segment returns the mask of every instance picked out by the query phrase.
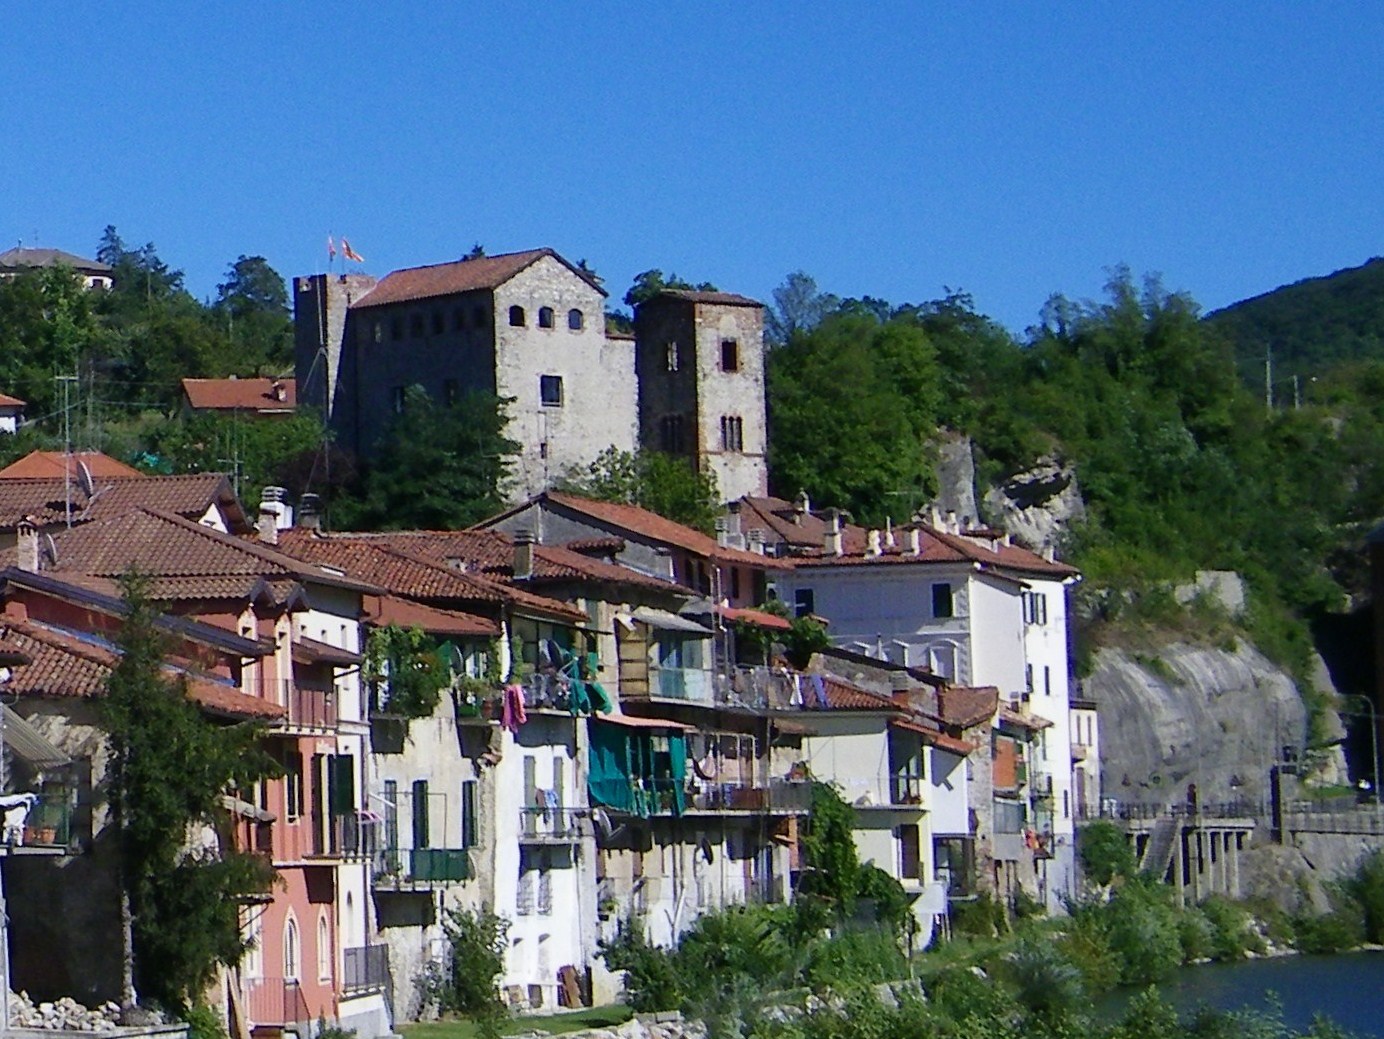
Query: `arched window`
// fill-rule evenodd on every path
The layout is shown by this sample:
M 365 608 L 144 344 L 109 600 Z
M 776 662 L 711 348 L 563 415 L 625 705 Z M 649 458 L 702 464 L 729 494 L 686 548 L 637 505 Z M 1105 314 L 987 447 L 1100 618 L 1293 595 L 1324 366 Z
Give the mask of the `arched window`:
M 580 309 L 573 309 L 569 310 L 567 317 L 568 326 L 570 330 L 581 330 L 584 326 L 584 317 Z
M 518 305 L 514 305 L 509 308 L 509 325 L 515 327 L 522 327 L 526 325 L 526 315 L 523 307 Z
M 246 927 L 245 939 L 247 948 L 242 961 L 243 974 L 248 978 L 258 978 L 263 976 L 263 958 L 262 941 L 263 937 L 262 914 L 256 913 L 251 915 Z
M 296 919 L 290 915 L 285 922 L 283 957 L 283 976 L 288 979 L 297 980 L 299 976 L 300 962 L 300 938 Z
M 332 979 L 332 952 L 329 925 L 324 911 L 319 916 L 317 928 L 317 964 L 319 981 L 328 982 Z
M 554 312 L 552 308 L 546 306 L 539 309 L 539 325 L 541 328 L 550 329 L 554 327 Z

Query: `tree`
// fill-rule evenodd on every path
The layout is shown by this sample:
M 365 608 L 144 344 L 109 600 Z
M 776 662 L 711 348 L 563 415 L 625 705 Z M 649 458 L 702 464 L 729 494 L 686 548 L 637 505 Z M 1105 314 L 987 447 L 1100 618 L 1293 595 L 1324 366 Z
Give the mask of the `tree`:
M 446 669 L 438 658 L 436 642 L 419 628 L 405 629 L 394 624 L 372 629 L 367 637 L 362 676 L 371 689 L 373 709 L 410 718 L 428 717 L 438 705 L 447 676 Z
M 342 529 L 461 529 L 499 511 L 505 503 L 503 488 L 519 445 L 505 436 L 507 399 L 476 391 L 463 397 L 453 406 L 438 405 L 421 387 L 413 386 L 406 391 L 403 410 L 383 436 L 372 462 L 366 467 L 360 497 L 338 499 L 334 504 L 334 522 Z
M 675 521 L 708 533 L 713 530 L 720 503 L 713 473 L 697 471 L 687 459 L 651 450 L 630 452 L 608 447 L 586 469 L 569 471 L 560 482 L 561 489 L 595 500 L 636 505 Z
M 778 346 L 788 342 L 796 334 L 813 330 L 839 305 L 839 300 L 833 295 L 819 291 L 814 279 L 802 270 L 788 274 L 784 282 L 772 292 L 774 305 L 767 309 L 765 316 L 765 338 L 771 345 Z
M 259 418 L 246 416 L 198 415 L 180 420 L 161 423 L 147 436 L 144 468 L 165 473 L 231 472 L 237 493 L 244 501 L 255 502 L 265 485 L 282 485 L 299 492 L 304 489 L 285 479 L 300 456 L 319 450 L 323 437 L 319 420 L 308 415 L 299 414 L 285 417 Z
M 935 432 L 940 377 L 934 348 L 915 322 L 900 318 L 881 324 L 868 316 L 832 316 L 811 332 L 800 334 L 767 355 L 770 477 L 776 493 L 788 498 L 804 490 L 815 500 L 849 509 L 860 522 L 882 523 L 888 515 L 906 515 L 928 498 L 934 483 L 927 445 Z
M 1124 878 L 1133 875 L 1136 865 L 1128 839 L 1121 829 L 1109 820 L 1096 820 L 1080 828 L 1077 833 L 1077 853 L 1083 872 L 1091 882 L 1103 888 L 1109 888 L 1117 878 Z
M 715 286 L 709 282 L 703 282 L 695 285 L 679 277 L 675 274 L 670 274 L 666 279 L 660 269 L 651 269 L 636 275 L 633 284 L 624 297 L 624 303 L 632 308 L 652 298 L 667 289 L 682 290 L 717 291 Z
M 133 1004 L 135 991 L 169 1008 L 182 1008 L 201 994 L 219 966 L 237 962 L 246 950 L 240 931 L 239 898 L 265 888 L 274 875 L 261 858 L 224 847 L 216 851 L 189 846 L 187 836 L 195 827 L 214 827 L 223 816 L 222 795 L 274 774 L 274 764 L 259 747 L 260 729 L 249 724 L 222 726 L 211 722 L 188 698 L 185 677 L 172 678 L 164 669 L 166 647 L 143 575 L 129 572 L 120 582 L 127 611 L 116 640 L 122 653 L 108 680 L 103 709 L 111 744 L 106 789 L 117 844 L 130 976 L 126 980 L 126 1002 Z

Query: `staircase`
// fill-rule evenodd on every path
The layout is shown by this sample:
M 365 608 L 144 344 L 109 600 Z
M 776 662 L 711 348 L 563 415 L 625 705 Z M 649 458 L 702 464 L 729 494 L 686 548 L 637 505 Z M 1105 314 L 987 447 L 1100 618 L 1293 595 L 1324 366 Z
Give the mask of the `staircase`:
M 1180 835 L 1180 820 L 1173 817 L 1160 817 L 1155 822 L 1139 865 L 1140 872 L 1146 873 L 1161 881 L 1165 878 L 1172 861 L 1175 842 Z

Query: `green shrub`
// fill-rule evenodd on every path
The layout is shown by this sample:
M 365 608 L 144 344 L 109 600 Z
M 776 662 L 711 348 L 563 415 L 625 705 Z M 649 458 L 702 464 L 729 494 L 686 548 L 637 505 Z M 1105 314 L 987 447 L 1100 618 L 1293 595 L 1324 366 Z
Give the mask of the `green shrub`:
M 1376 850 L 1361 863 L 1354 877 L 1343 886 L 1353 902 L 1359 905 L 1362 913 L 1364 932 L 1370 942 L 1384 942 L 1384 850 Z
M 950 908 L 953 933 L 983 937 L 995 937 L 1008 928 L 1002 905 L 985 892 L 972 901 L 955 903 Z
M 802 979 L 814 989 L 874 984 L 898 980 L 907 974 L 907 961 L 892 931 L 883 927 L 856 927 L 842 930 L 829 941 L 817 941 L 810 946 Z
M 1106 926 L 1111 950 L 1120 961 L 1120 981 L 1125 984 L 1148 984 L 1165 976 L 1182 963 L 1182 949 L 1176 912 L 1171 907 L 1167 890 L 1157 883 L 1141 880 L 1131 880 L 1121 887 L 1111 900 L 1105 912 Z
M 1044 939 L 1034 936 L 1026 936 L 1008 957 L 1004 972 L 1013 987 L 1017 999 L 1024 1008 L 1040 1019 L 1051 1022 L 1071 1017 L 1087 1002 L 1082 971 L 1062 954 L 1060 949 Z
M 1189 907 L 1176 914 L 1179 943 L 1181 947 L 1183 962 L 1192 962 L 1212 958 L 1215 953 L 1215 930 L 1211 921 L 1197 907 Z
M 1120 981 L 1120 961 L 1111 948 L 1100 911 L 1078 912 L 1072 914 L 1062 935 L 1057 942 L 1063 953 L 1081 972 L 1088 990 L 1094 992 L 1106 991 L 1115 987 Z
M 653 1012 L 677 1009 L 682 1005 L 683 995 L 673 954 L 648 943 L 636 919 L 621 923 L 614 940 L 600 942 L 599 952 L 612 972 L 624 972 L 624 998 L 635 1012 Z
M 483 1034 L 498 1034 L 498 1023 L 508 1012 L 499 998 L 497 980 L 503 969 L 509 921 L 484 908 L 474 913 L 464 909 L 449 909 L 444 913 L 443 928 L 450 947 L 449 963 L 431 963 L 417 982 L 424 1003 L 440 1011 L 466 1014 L 477 1020 Z
M 1016 920 L 1025 921 L 1040 918 L 1046 915 L 1046 908 L 1042 902 L 1032 896 L 1023 887 L 1016 887 L 1011 899 L 1011 910 Z
M 1211 896 L 1199 908 L 1213 928 L 1213 950 L 1211 954 L 1216 960 L 1232 960 L 1242 958 L 1249 951 L 1260 953 L 1265 951 L 1263 941 L 1253 927 L 1253 919 L 1248 911 L 1219 896 Z
M 1117 826 L 1108 820 L 1096 820 L 1080 828 L 1077 832 L 1077 856 L 1084 874 L 1094 883 L 1103 887 L 1111 884 L 1118 877 L 1132 876 L 1137 865 L 1126 834 Z
M 1364 927 L 1359 913 L 1346 909 L 1336 909 L 1327 914 L 1301 916 L 1295 919 L 1296 947 L 1303 952 L 1314 953 L 1334 953 L 1357 947 L 1364 940 Z
M 187 1039 L 227 1039 L 227 1031 L 221 1015 L 218 1011 L 204 1003 L 198 1003 L 188 1008 L 182 1015 L 188 1026 Z

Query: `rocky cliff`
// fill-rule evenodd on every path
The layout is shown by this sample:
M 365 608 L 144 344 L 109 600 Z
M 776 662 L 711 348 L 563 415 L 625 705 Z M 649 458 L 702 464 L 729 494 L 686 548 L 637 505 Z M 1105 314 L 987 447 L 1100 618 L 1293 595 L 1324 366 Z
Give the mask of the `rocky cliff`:
M 1300 756 L 1307 741 L 1307 711 L 1293 680 L 1243 639 L 1233 651 L 1173 642 L 1143 654 L 1125 649 L 1102 649 L 1096 654 L 1094 671 L 1084 682 L 1085 695 L 1098 703 L 1104 796 L 1128 803 L 1165 804 L 1185 802 L 1189 785 L 1194 783 L 1202 803 L 1247 801 L 1256 806 L 1267 799 L 1269 768 L 1286 747 Z M 1321 769 L 1322 781 L 1338 782 L 1345 776 L 1339 747 Z

